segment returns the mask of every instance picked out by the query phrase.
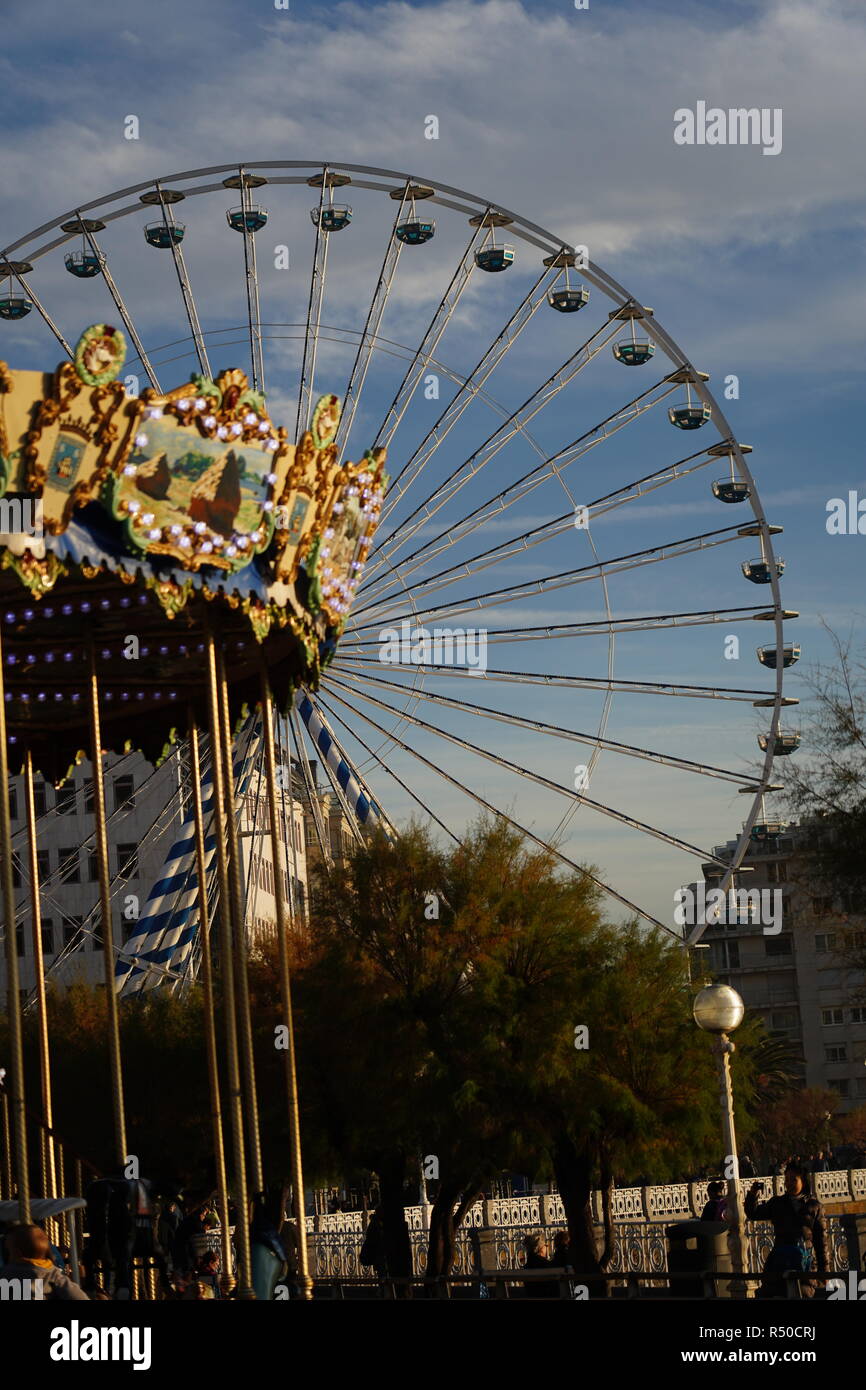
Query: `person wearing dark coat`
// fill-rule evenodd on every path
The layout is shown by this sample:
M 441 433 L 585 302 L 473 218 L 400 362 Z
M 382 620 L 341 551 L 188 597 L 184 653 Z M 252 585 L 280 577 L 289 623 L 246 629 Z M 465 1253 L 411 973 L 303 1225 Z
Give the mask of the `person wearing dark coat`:
M 784 1273 L 788 1271 L 811 1272 L 826 1276 L 829 1269 L 829 1244 L 826 1218 L 821 1203 L 809 1192 L 807 1175 L 800 1165 L 789 1163 L 785 1171 L 785 1193 L 763 1201 L 758 1200 L 762 1182 L 753 1183 L 745 1199 L 745 1215 L 748 1220 L 769 1221 L 773 1225 L 774 1243 L 765 1265 L 764 1276 L 757 1298 L 786 1297 Z M 813 1297 L 819 1282 L 811 1279 L 801 1282 L 801 1295 L 805 1298 Z
M 707 1201 L 702 1211 L 700 1220 L 705 1221 L 724 1221 L 727 1207 L 727 1200 L 725 1183 L 720 1180 L 714 1180 L 707 1185 Z

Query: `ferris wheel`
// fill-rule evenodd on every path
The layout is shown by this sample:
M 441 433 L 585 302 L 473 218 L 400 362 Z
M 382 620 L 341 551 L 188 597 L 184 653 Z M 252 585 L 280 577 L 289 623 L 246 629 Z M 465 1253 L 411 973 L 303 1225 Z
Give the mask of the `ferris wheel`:
M 416 813 L 456 841 L 479 811 L 502 817 L 565 864 L 589 871 L 614 911 L 672 931 L 664 897 L 708 862 L 719 866 L 722 890 L 732 884 L 751 837 L 772 827 L 764 808 L 775 758 L 795 751 L 799 735 L 783 724 L 783 672 L 800 654 L 785 638 L 781 571 L 747 454 L 707 383 L 646 303 L 599 267 L 595 254 L 482 197 L 412 175 L 370 167 L 285 161 L 230 165 L 169 174 L 90 200 L 11 242 L 0 255 L 0 317 L 14 324 L 17 343 L 43 362 L 49 333 L 68 359 L 83 324 L 120 319 L 130 345 L 128 390 L 157 392 L 239 365 L 295 441 L 311 427 L 322 392 L 340 398 L 335 440 L 341 459 L 384 449 L 390 476 L 371 548 L 340 578 L 322 543 L 317 582 L 333 622 L 317 678 L 297 691 L 287 730 L 308 788 L 315 757 L 358 834 L 374 819 L 392 827 Z M 747 798 L 733 855 L 712 848 L 729 834 L 738 793 Z M 356 496 L 362 513 L 374 479 L 361 473 Z

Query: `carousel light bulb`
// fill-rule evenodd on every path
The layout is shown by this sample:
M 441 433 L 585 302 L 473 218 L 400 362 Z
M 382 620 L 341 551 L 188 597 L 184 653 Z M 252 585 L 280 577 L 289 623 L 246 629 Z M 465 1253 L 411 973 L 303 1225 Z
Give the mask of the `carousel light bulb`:
M 87 613 L 91 611 L 92 606 L 89 601 L 83 601 L 80 605 L 80 611 L 83 613 Z
M 265 444 L 265 448 L 269 451 L 274 452 L 278 449 L 279 445 L 277 440 L 273 439 L 268 439 Z
M 220 425 L 217 429 L 217 437 L 224 440 L 228 438 L 228 428 L 224 425 Z
M 63 654 L 63 660 L 68 663 L 71 663 L 73 659 L 73 653 L 70 651 L 68 651 Z
M 179 536 L 182 531 L 182 527 L 176 523 L 171 525 L 170 530 L 170 534 L 173 536 Z
M 193 529 L 196 534 L 200 535 L 205 533 L 207 529 L 206 523 L 200 521 L 200 522 L 195 523 Z
M 211 553 L 214 549 L 212 542 L 206 541 L 202 544 L 201 549 L 202 553 L 207 554 Z
M 111 701 L 114 697 L 113 692 L 107 691 L 104 695 L 104 699 L 107 701 Z
M 45 661 L 49 663 L 53 662 L 55 658 L 55 654 L 52 652 L 45 652 L 44 657 Z
M 263 503 L 263 510 L 269 512 L 274 510 L 274 504 L 272 500 L 268 500 Z
M 261 420 L 258 425 L 258 432 L 262 434 L 267 434 L 270 429 L 270 423 L 266 420 Z
M 232 423 L 231 428 L 231 434 L 236 437 L 243 433 L 243 427 L 242 423 L 237 421 Z
M 21 692 L 20 698 L 23 703 L 29 703 L 30 697 L 28 692 Z
M 71 700 L 74 704 L 80 702 L 80 692 L 72 692 L 71 696 Z
M 140 510 L 141 506 L 139 502 L 132 500 L 127 505 L 127 509 L 130 514 L 135 515 Z
M 244 417 L 243 423 L 249 427 L 257 426 L 258 421 L 258 416 L 253 412 L 249 412 Z
M 152 512 L 142 513 L 141 520 L 142 524 L 146 526 L 151 526 L 154 520 L 154 515 Z
M 56 703 L 62 702 L 65 698 L 64 692 L 59 691 L 54 692 L 54 699 Z
M 61 606 L 61 611 L 62 615 L 66 616 L 70 615 L 73 611 L 73 607 L 70 603 L 66 603 Z
M 151 528 L 148 532 L 148 538 L 155 541 L 160 539 L 161 533 L 158 528 Z
M 189 411 L 191 403 L 188 398 L 183 398 L 177 401 L 177 408 L 182 411 Z
M 192 543 L 191 538 L 185 535 L 180 538 L 179 544 L 183 548 L 190 548 Z
M 102 649 L 101 656 L 103 660 L 109 660 L 111 656 L 111 653 L 109 649 Z
M 133 464 L 126 464 L 122 470 L 124 475 L 128 477 L 132 477 L 136 475 L 137 471 L 137 466 Z M 137 508 L 138 504 L 133 503 L 129 503 L 128 509 L 131 511 Z
M 53 607 L 49 606 L 42 609 L 42 616 L 46 618 L 50 618 L 54 616 L 54 611 Z
M 212 429 L 216 424 L 216 417 L 211 414 L 203 417 L 203 423 L 207 429 Z
M 44 702 L 46 698 L 46 694 L 43 690 L 37 693 L 37 701 Z
M 143 433 L 138 433 L 135 437 L 135 446 L 144 449 L 149 443 L 149 438 L 147 434 Z
M 265 480 L 268 484 L 273 485 L 278 481 L 278 474 L 271 472 L 266 475 Z
M 229 544 L 226 548 L 226 554 L 231 557 L 237 556 L 238 551 L 237 546 L 233 544 Z
M 23 616 L 26 621 L 30 621 L 33 617 L 34 613 L 32 609 L 27 609 L 23 611 Z
M 203 397 L 197 397 L 194 403 L 195 410 L 199 412 L 205 409 L 207 405 L 207 400 Z
M 147 407 L 145 414 L 147 418 L 154 419 L 158 419 L 162 418 L 162 408 L 157 406 Z

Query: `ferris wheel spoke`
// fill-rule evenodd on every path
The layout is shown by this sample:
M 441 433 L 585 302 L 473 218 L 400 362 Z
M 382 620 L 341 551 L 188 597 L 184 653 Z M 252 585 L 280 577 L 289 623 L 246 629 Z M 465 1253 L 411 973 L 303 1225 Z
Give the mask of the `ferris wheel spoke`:
M 336 437 L 338 456 L 342 456 L 348 447 L 352 426 L 367 374 L 398 265 L 403 244 L 395 234 L 402 220 L 412 181 L 407 180 L 392 227 L 378 279 L 368 311 L 343 399 L 342 411 Z
M 413 599 L 420 590 L 430 588 L 434 591 L 526 552 L 537 545 L 575 530 L 575 511 L 570 511 L 504 541 L 412 584 L 411 588 Z M 713 461 L 705 449 L 673 464 L 668 465 L 586 504 L 587 518 L 597 519 L 609 512 L 645 497 L 659 488 L 683 480 Z M 449 535 L 439 546 L 427 552 L 413 565 L 406 562 L 400 565 L 399 582 L 405 585 L 408 576 L 423 568 L 438 555 L 447 552 L 455 543 Z
M 173 263 L 188 323 L 190 327 L 194 348 L 201 372 L 209 380 L 212 375 L 204 338 L 183 252 L 181 236 L 177 234 L 171 199 L 167 197 L 162 183 L 157 179 L 153 192 L 142 196 L 141 201 L 148 205 L 156 201 L 160 207 L 167 241 L 171 251 Z
M 676 389 L 676 384 L 665 378 L 598 424 L 560 451 L 541 462 L 461 519 L 437 534 L 404 559 L 413 560 L 449 535 L 456 541 L 477 530 L 527 496 L 549 478 L 556 477 L 564 484 L 563 473 L 592 449 L 655 407 Z M 386 561 L 392 559 L 393 549 L 400 536 L 399 528 L 387 538 L 381 548 Z M 420 526 L 438 512 L 450 497 L 440 498 L 435 507 L 430 508 Z M 480 470 L 476 468 L 461 480 L 456 492 Z
M 407 369 L 383 421 L 374 437 L 374 447 L 388 447 L 411 401 L 428 365 L 475 268 L 474 253 L 478 242 L 483 239 L 483 227 L 474 227 L 466 250 Z
M 605 636 L 611 633 L 651 631 L 752 620 L 774 620 L 775 612 L 757 605 L 715 610 L 699 610 L 668 614 L 643 615 L 631 618 L 610 618 L 567 624 L 552 623 L 534 626 L 486 629 L 486 644 L 570 638 L 577 636 Z M 351 626 L 340 643 L 340 655 L 368 651 L 371 655 L 380 645 L 378 637 L 350 636 Z M 785 610 L 782 615 L 786 619 L 796 618 L 799 614 L 793 610 Z
M 254 230 L 250 224 L 251 205 L 250 196 L 252 181 L 242 166 L 238 173 L 238 183 L 241 199 L 245 284 L 249 341 L 253 389 L 265 393 L 265 382 L 255 238 Z
M 741 785 L 745 782 L 753 783 L 756 789 L 760 786 L 760 779 L 734 771 L 618 741 L 561 727 L 553 724 L 432 692 L 420 687 L 416 692 L 420 699 L 439 706 L 465 712 L 520 728 L 586 745 L 596 745 L 605 750 L 656 763 L 669 767 Z M 339 673 L 354 683 L 360 682 L 400 694 L 405 692 L 406 687 L 370 674 L 348 676 L 342 669 Z
M 295 439 L 299 440 L 311 422 L 314 397 L 314 379 L 326 274 L 329 237 L 322 224 L 322 213 L 326 200 L 329 170 L 326 165 L 323 170 L 315 239 L 303 350 L 296 421 Z
M 430 760 L 395 735 L 389 734 L 387 730 L 365 713 L 363 718 L 372 726 L 437 775 L 461 791 L 477 804 L 499 819 L 510 825 L 528 839 L 553 855 L 558 861 L 589 879 L 606 895 L 618 902 L 630 912 L 665 932 L 681 943 L 682 937 L 665 924 L 631 901 L 592 872 L 566 855 L 554 844 L 550 843 L 494 805 L 474 790 L 449 773 L 439 764 Z M 332 692 L 333 697 L 351 711 L 354 707 L 336 693 Z
M 102 276 L 129 336 L 135 346 L 137 358 L 147 375 L 151 385 L 157 393 L 161 393 L 158 378 L 145 350 L 130 313 L 109 268 L 107 257 L 98 244 L 94 232 L 87 221 L 83 219 L 80 210 L 76 214 L 83 234 L 90 246 L 99 263 Z
M 661 829 L 592 799 L 539 773 L 511 761 L 479 744 L 449 732 L 414 715 L 404 713 L 401 717 L 408 723 L 426 733 L 432 733 L 466 752 L 476 755 L 529 781 L 533 782 L 631 828 L 706 861 L 723 865 L 727 862 L 707 851 Z M 355 690 L 359 697 L 389 714 L 398 714 L 397 709 L 379 700 L 365 687 Z M 335 680 L 342 690 L 352 689 Z
M 505 587 L 448 604 L 412 611 L 413 618 L 443 617 L 477 611 L 542 593 L 552 592 L 563 588 L 640 568 L 645 565 L 664 561 L 711 548 L 738 539 L 741 528 L 735 525 L 619 556 L 539 579 Z M 392 619 L 410 615 L 400 611 L 401 600 L 399 596 L 390 600 L 361 606 L 356 616 L 368 613 L 371 621 L 353 624 L 355 631 L 379 625 L 387 618 Z
M 496 338 L 467 376 L 418 447 L 389 486 L 390 497 L 382 515 L 387 516 L 419 476 L 451 430 L 478 395 L 481 388 L 516 342 L 541 305 L 547 302 L 548 284 L 559 274 L 552 269 L 545 269 L 528 291 Z
M 618 693 L 654 694 L 676 697 L 737 700 L 754 703 L 756 699 L 768 698 L 766 690 L 639 681 L 622 678 L 577 676 L 554 673 L 522 672 L 488 668 L 484 670 L 455 666 L 418 663 L 397 663 L 388 661 L 387 669 L 391 671 L 403 671 L 414 674 L 425 673 L 451 679 L 466 679 L 474 681 L 504 681 L 531 685 L 535 684 L 565 688 L 611 690 Z M 383 664 L 375 659 L 348 655 L 330 664 L 329 672 L 343 669 L 342 661 L 350 662 L 352 668 L 381 671 Z M 792 703 L 793 697 L 785 697 L 784 703 Z
M 370 573 L 375 573 L 385 559 L 385 548 L 394 537 L 401 536 L 400 548 L 425 525 L 432 515 L 497 456 L 519 434 L 536 450 L 543 462 L 548 462 L 544 452 L 528 435 L 528 426 L 583 369 L 592 361 L 615 334 L 615 329 L 604 323 L 587 339 L 575 353 L 492 432 L 487 439 L 404 518 L 399 525 L 382 540 L 374 553 Z M 387 520 L 408 489 L 400 489 L 395 495 L 392 483 L 383 511 L 383 520 Z M 440 504 L 433 510 L 429 510 L 434 498 Z
M 25 296 L 37 310 L 43 320 L 69 358 L 73 358 L 73 350 L 31 286 L 25 275 L 24 267 L 32 268 L 28 262 L 14 262 L 3 257 L 0 261 L 0 276 L 14 278 L 19 283 Z
M 400 526 L 409 528 L 410 524 L 432 500 L 445 494 L 445 501 L 459 489 L 457 482 L 467 470 L 476 465 L 470 476 L 474 475 L 495 457 L 517 434 L 525 432 L 528 425 L 595 357 L 616 333 L 616 325 L 602 324 L 563 364 L 506 418 L 488 438 L 403 520 Z M 387 520 L 408 490 L 408 486 L 394 488 L 402 474 L 391 484 L 383 511 L 383 520 Z M 407 534 L 414 534 L 419 527 L 412 527 Z M 419 524 L 424 525 L 425 516 Z
M 457 845 L 463 843 L 460 839 L 432 809 L 423 799 L 419 797 L 382 757 L 362 738 L 355 727 L 351 726 L 340 716 L 338 712 L 330 707 L 320 691 L 317 696 L 318 702 L 329 716 L 346 730 L 351 736 L 370 756 L 388 777 L 392 779 L 421 809 L 426 815 L 436 822 Z M 367 718 L 362 711 L 353 711 L 361 719 Z

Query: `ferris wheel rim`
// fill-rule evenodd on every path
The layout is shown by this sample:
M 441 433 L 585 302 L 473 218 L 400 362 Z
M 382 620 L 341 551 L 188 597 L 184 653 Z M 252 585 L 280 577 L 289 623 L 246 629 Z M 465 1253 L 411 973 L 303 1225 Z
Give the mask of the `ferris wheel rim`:
M 31 241 L 87 213 L 106 208 L 124 198 L 170 184 L 240 172 L 242 201 L 248 190 L 244 177 L 247 171 L 280 170 L 322 172 L 322 198 L 329 168 L 394 182 L 382 184 L 363 179 L 351 180 L 357 187 L 390 193 L 404 184 L 408 188 L 419 176 L 371 166 L 323 161 L 239 161 L 147 179 L 95 199 L 31 231 L 0 252 L 0 269 L 9 269 L 9 255 Z M 749 489 L 748 501 L 761 538 L 762 555 L 768 562 L 777 649 L 784 647 L 784 614 L 770 528 L 750 468 L 725 414 L 692 362 L 652 314 L 641 321 L 647 335 L 681 371 L 687 372 L 690 386 L 709 411 L 709 419 L 730 448 L 730 458 Z M 462 214 L 483 209 L 508 220 L 509 234 L 552 254 L 574 248 L 539 225 L 473 193 L 435 181 L 430 201 Z M 728 887 L 742 861 L 765 789 L 769 786 L 782 706 L 783 663 L 776 666 L 776 688 L 772 703 L 773 712 L 760 784 L 722 881 L 722 888 Z M 581 274 L 619 308 L 642 303 L 593 261 L 581 267 Z M 31 252 L 35 261 L 79 234 L 75 228 L 62 237 Z M 225 188 L 226 182 L 184 188 L 183 197 L 204 195 Z M 106 224 L 141 210 L 142 201 L 105 213 Z M 255 372 L 254 332 L 262 332 L 261 316 L 249 306 L 249 332 Z M 299 184 L 311 181 L 299 172 L 264 180 L 276 184 Z M 141 363 L 156 385 L 145 348 L 137 343 Z M 699 938 L 706 926 L 698 925 L 689 938 L 689 943 Z M 65 347 L 65 341 L 43 312 L 43 317 Z M 310 319 L 308 315 L 305 347 L 309 342 Z M 85 233 L 99 255 L 92 233 Z M 249 238 L 245 232 L 245 262 Z

